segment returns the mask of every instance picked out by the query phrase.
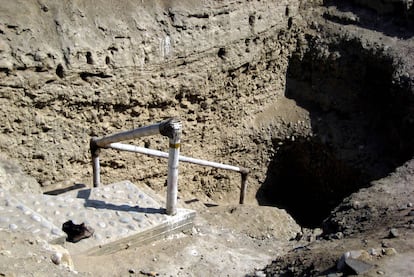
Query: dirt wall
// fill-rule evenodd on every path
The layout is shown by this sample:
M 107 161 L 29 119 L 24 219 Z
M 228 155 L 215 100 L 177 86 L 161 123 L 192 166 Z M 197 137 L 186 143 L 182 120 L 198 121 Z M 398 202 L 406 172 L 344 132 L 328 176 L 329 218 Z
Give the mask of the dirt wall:
M 180 116 L 184 123 L 182 154 L 222 162 L 245 166 L 253 171 L 250 184 L 254 189 L 264 177 L 269 154 L 266 148 L 271 144 L 269 135 L 257 133 L 262 132 L 255 122 L 256 115 L 277 96 L 283 94 L 288 58 L 296 47 L 299 30 L 303 24 L 299 15 L 299 1 L 248 1 L 241 3 L 234 1 L 123 1 L 116 5 L 111 1 L 73 1 L 67 2 L 45 1 L 4 1 L 0 13 L 0 118 L 0 151 L 20 161 L 25 171 L 36 178 L 45 190 L 60 184 L 91 183 L 89 140 L 90 136 L 99 136 L 160 121 L 167 117 Z M 102 157 L 103 183 L 125 179 L 146 183 L 156 189 L 163 189 L 166 177 L 166 162 L 142 156 L 106 151 Z M 237 198 L 239 182 L 237 174 L 190 166 L 181 166 L 180 186 L 191 191 L 202 191 L 208 195 L 212 192 L 229 192 Z M 138 145 L 163 150 L 167 149 L 165 138 L 155 137 L 136 141 Z

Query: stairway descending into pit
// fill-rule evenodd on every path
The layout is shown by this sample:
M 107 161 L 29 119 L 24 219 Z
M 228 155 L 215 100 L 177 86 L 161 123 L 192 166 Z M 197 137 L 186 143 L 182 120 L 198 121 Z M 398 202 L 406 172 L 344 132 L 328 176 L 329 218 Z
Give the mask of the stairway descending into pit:
M 81 254 L 97 255 L 115 252 L 136 245 L 147 243 L 167 236 L 171 234 L 191 228 L 196 213 L 193 209 L 178 208 L 176 215 L 170 216 L 165 214 L 165 202 L 148 187 L 141 188 L 128 181 L 116 183 L 96 188 L 86 188 L 68 191 L 58 195 L 34 194 L 24 193 L 12 194 L 7 191 L 0 189 L 0 229 L 5 229 L 14 232 L 26 232 L 34 236 L 52 243 L 61 244 L 65 243 L 65 247 L 73 254 Z M 62 224 L 71 219 L 76 225 L 83 222 L 95 230 L 93 236 L 75 243 L 65 242 L 66 234 L 61 230 Z

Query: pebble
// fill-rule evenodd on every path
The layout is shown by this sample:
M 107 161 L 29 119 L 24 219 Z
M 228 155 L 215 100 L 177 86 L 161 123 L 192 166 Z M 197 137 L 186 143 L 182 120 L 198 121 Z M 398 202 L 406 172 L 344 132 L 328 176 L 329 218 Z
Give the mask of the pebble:
M 345 260 L 345 264 L 357 274 L 357 275 L 362 274 L 368 271 L 374 267 L 373 265 L 358 259 L 349 258 Z
M 55 235 L 59 235 L 63 233 L 62 232 L 61 230 L 56 228 L 52 228 L 51 233 L 51 234 Z
M 30 217 L 30 218 L 37 222 L 41 222 L 42 220 L 42 219 L 39 215 L 35 214 Z
M 15 224 L 11 223 L 10 225 L 9 223 L 9 229 L 13 231 L 18 229 L 18 226 Z
M 369 254 L 373 256 L 378 256 L 380 254 L 378 250 L 374 248 L 372 248 L 369 250 Z
M 127 227 L 131 230 L 136 231 L 137 229 L 135 225 L 129 224 Z
M 353 201 L 352 204 L 353 209 L 357 210 L 363 207 L 362 206 L 362 205 L 360 201 Z
M 389 242 L 385 241 L 382 241 L 381 246 L 385 248 L 391 247 L 390 246 Z
M 266 275 L 264 271 L 255 271 L 255 277 L 266 277 Z
M 133 219 L 138 222 L 142 222 L 143 221 L 143 217 L 140 215 L 136 215 L 138 216 L 134 216 Z
M 396 252 L 395 248 L 384 248 L 383 250 L 382 248 L 382 253 L 387 256 L 392 256 L 397 254 L 397 250 Z
M 61 265 L 71 270 L 74 270 L 74 264 L 70 254 L 67 249 L 63 247 L 60 245 L 51 245 L 51 249 L 54 251 L 50 257 L 53 263 L 57 265 Z
M 335 239 L 343 239 L 344 238 L 344 234 L 342 232 L 338 232 L 334 234 L 333 237 Z
M 123 223 L 129 223 L 130 222 L 130 218 L 126 217 L 120 217 L 119 221 Z
M 389 238 L 397 238 L 399 237 L 399 233 L 397 229 L 395 228 L 391 228 L 389 232 Z

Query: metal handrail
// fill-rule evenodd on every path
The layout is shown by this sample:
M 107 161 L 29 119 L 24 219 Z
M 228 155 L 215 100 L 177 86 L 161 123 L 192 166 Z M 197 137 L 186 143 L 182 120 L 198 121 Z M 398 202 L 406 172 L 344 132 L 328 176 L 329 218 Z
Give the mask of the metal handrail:
M 93 137 L 90 141 L 90 147 L 92 156 L 93 172 L 93 181 L 94 187 L 100 186 L 100 170 L 99 157 L 100 149 L 105 148 L 109 148 L 117 150 L 139 153 L 169 159 L 168 166 L 167 195 L 167 205 L 166 210 L 167 214 L 172 215 L 176 213 L 176 208 L 178 188 L 178 162 L 181 161 L 206 166 L 238 172 L 241 174 L 241 186 L 239 203 L 243 204 L 245 199 L 247 184 L 247 177 L 249 173 L 248 169 L 241 167 L 187 157 L 179 155 L 181 131 L 181 121 L 175 118 L 171 118 L 162 122 L 148 126 L 127 131 L 100 138 Z M 155 135 L 160 134 L 169 137 L 170 141 L 169 146 L 169 153 L 132 145 L 119 143 L 121 141 L 129 140 L 145 136 Z

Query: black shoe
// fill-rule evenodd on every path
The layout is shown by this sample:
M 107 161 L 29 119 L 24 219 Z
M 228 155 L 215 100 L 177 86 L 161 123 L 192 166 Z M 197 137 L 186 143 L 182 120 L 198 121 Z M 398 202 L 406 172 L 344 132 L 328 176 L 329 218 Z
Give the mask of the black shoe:
M 88 238 L 92 236 L 94 232 L 94 229 L 85 225 L 84 223 L 78 225 L 73 223 L 72 220 L 68 220 L 70 221 L 65 222 L 62 227 L 62 230 L 68 235 L 66 241 L 72 242 L 75 243 L 83 239 Z

